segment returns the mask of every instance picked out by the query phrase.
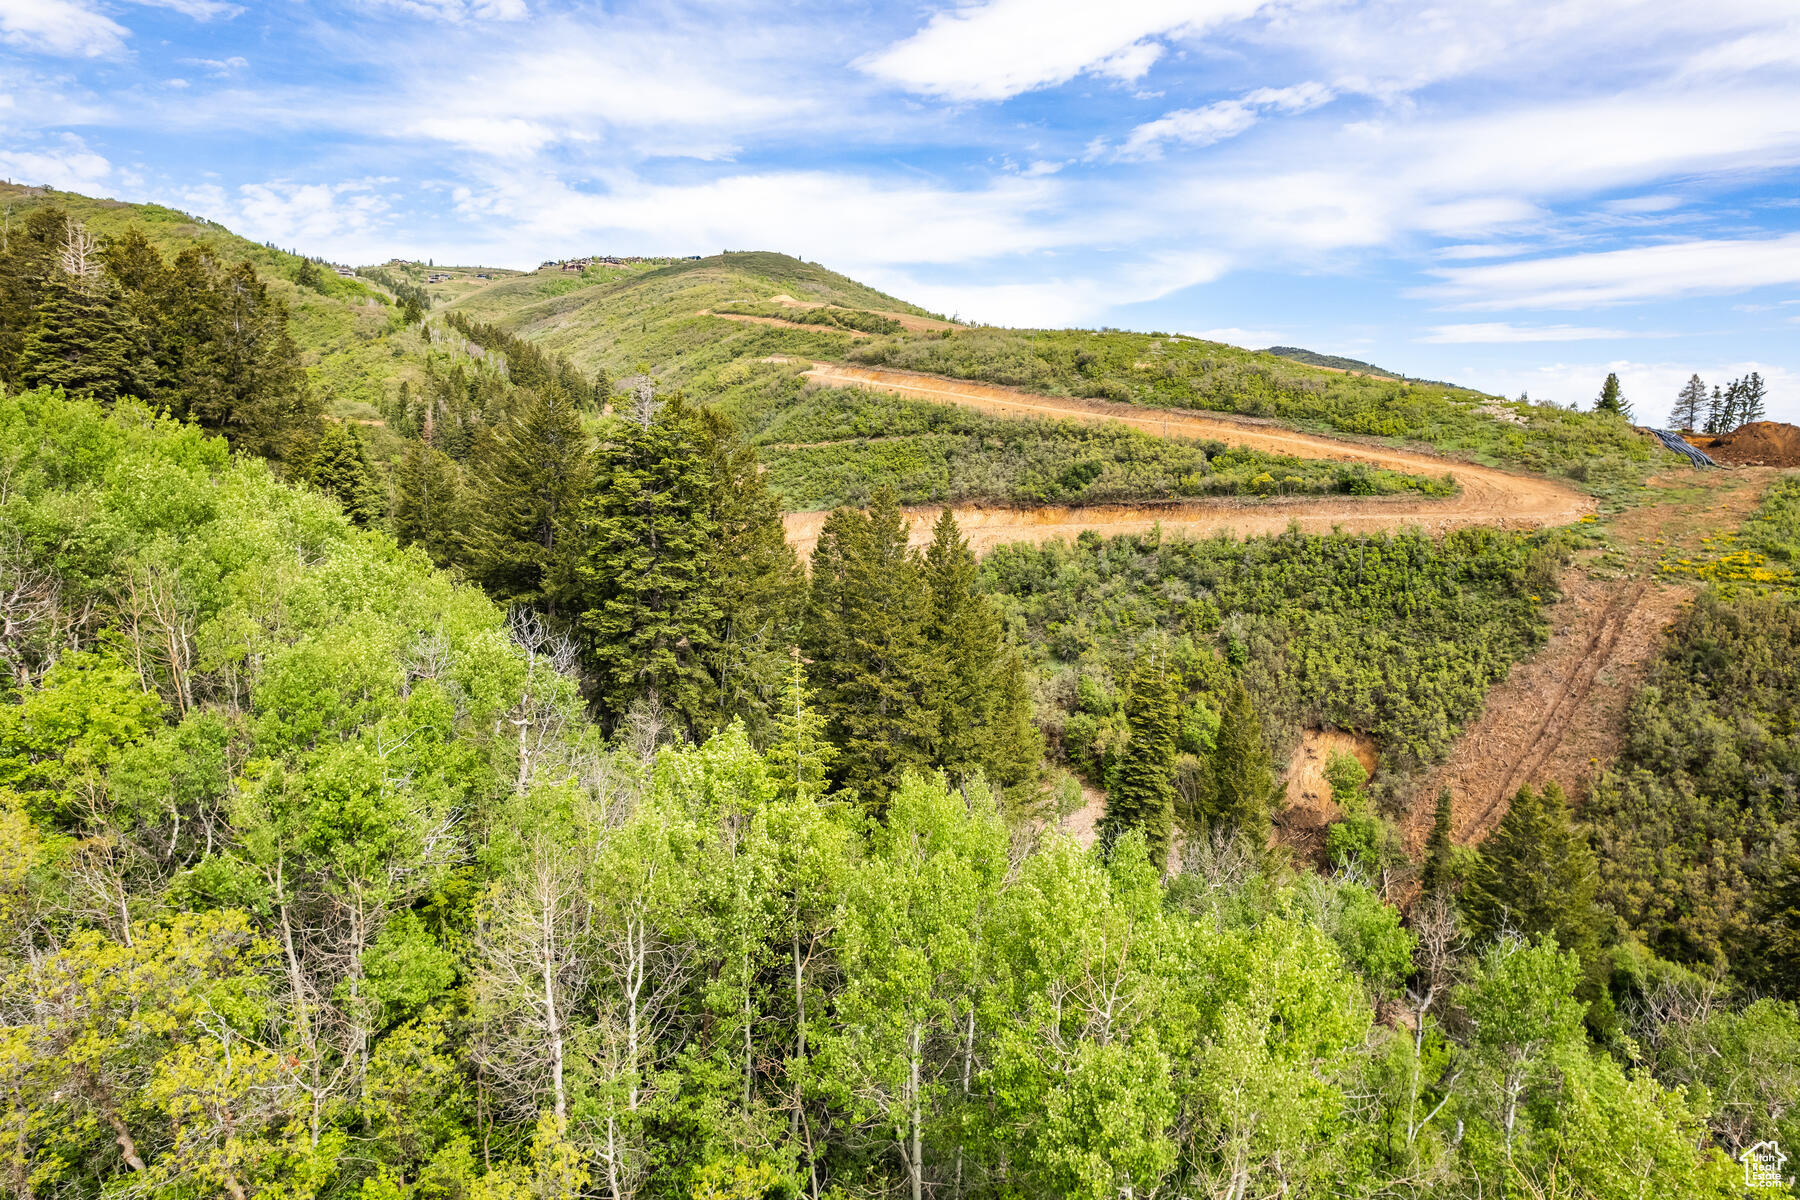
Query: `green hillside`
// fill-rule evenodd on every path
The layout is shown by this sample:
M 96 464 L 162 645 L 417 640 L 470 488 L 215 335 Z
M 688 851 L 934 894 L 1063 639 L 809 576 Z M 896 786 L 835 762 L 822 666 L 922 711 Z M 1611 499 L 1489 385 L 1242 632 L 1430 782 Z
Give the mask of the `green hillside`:
M 771 252 L 733 252 L 705 258 L 590 268 L 577 276 L 553 268 L 514 277 L 458 296 L 450 284 L 440 285 L 457 308 L 479 319 L 500 324 L 585 367 L 619 377 L 647 363 L 661 380 L 686 385 L 710 370 L 735 362 L 779 353 L 841 359 L 855 339 L 847 332 L 831 328 L 793 329 L 739 323 L 702 313 L 716 308 L 785 295 L 795 300 L 929 316 L 933 314 L 817 265 Z

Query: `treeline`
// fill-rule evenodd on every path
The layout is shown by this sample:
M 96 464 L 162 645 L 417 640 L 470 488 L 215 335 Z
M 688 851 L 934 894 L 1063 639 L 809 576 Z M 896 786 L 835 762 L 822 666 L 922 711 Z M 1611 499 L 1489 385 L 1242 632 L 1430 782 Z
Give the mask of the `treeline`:
M 612 385 L 603 373 L 591 377 L 579 370 L 565 357 L 548 353 L 538 346 L 494 325 L 477 321 L 459 312 L 450 312 L 445 315 L 445 324 L 478 345 L 501 356 L 506 364 L 508 379 L 516 386 L 533 389 L 559 388 L 579 403 L 598 409 L 604 406 L 612 392 Z
M 378 284 L 392 293 L 400 308 L 404 322 L 409 325 L 422 321 L 433 305 L 433 298 L 425 287 L 396 276 L 382 268 L 374 267 L 359 268 L 357 274 Z
M 518 391 L 509 417 L 486 432 L 468 460 L 465 484 L 453 461 L 424 440 L 412 444 L 400 466 L 393 526 L 402 544 L 418 544 L 439 563 L 457 566 L 501 603 L 533 609 L 575 638 L 595 715 L 604 729 L 666 730 L 697 741 L 741 719 L 761 742 L 791 681 L 790 648 L 811 659 L 827 736 L 839 753 L 831 778 L 878 804 L 905 768 L 944 768 L 959 778 L 979 768 L 1003 787 L 1034 778 L 1040 757 L 1017 659 L 978 584 L 974 558 L 952 522 L 942 523 L 925 559 L 910 550 L 892 491 L 879 493 L 868 517 L 845 509 L 827 519 L 809 584 L 785 538 L 780 509 L 751 451 L 718 414 L 655 396 L 647 384 L 590 439 L 564 390 Z
M 1733 380 L 1723 388 L 1715 384 L 1709 396 L 1705 383 L 1694 373 L 1680 391 L 1670 416 L 1671 424 L 1678 429 L 1717 435 L 1728 433 L 1748 423 L 1764 420 L 1766 413 L 1766 386 L 1759 372 L 1752 371 L 1749 375 Z
M 8 702 L 0 721 L 0 1185 L 16 1196 L 149 1194 L 378 1200 L 937 1195 L 1026 1198 L 1203 1195 L 1242 1197 L 1736 1196 L 1742 1172 L 1721 1153 L 1774 1132 L 1753 1105 L 1793 1044 L 1791 1009 L 1648 1012 L 1634 1028 L 1659 1072 L 1680 1053 L 1746 1092 L 1679 1091 L 1589 1040 L 1579 955 L 1460 920 L 1440 899 L 1407 927 L 1360 881 L 1291 874 L 1218 824 L 1167 884 L 1131 828 L 1103 855 L 1017 822 L 982 779 L 908 773 L 1001 743 L 911 717 L 993 685 L 920 665 L 993 625 L 947 523 L 923 559 L 907 553 L 891 503 L 834 517 L 803 620 L 832 631 L 787 668 L 763 754 L 735 723 L 701 745 L 655 749 L 651 731 L 603 742 L 565 666 L 575 651 L 536 614 L 501 609 L 191 427 L 39 391 L 0 398 Z M 704 456 L 677 452 L 695 418 L 671 404 L 641 415 L 643 466 L 603 518 L 628 522 L 701 486 Z M 880 821 L 830 783 L 839 764 L 897 744 Z M 1162 724 L 1151 662 L 1139 676 L 1140 727 Z M 680 593 L 673 557 L 647 562 L 640 578 Z M 808 683 L 863 714 L 851 722 L 808 703 Z M 643 657 L 662 670 L 680 645 L 655 635 Z M 1519 875 L 1502 871 L 1488 891 L 1511 902 Z
M 57 207 L 34 209 L 0 246 L 0 381 L 13 387 L 54 386 L 110 403 L 135 397 L 265 456 L 281 458 L 305 451 L 318 424 L 319 403 L 311 394 L 290 335 L 286 307 L 270 295 L 251 263 L 223 264 L 205 245 L 189 247 L 169 262 L 136 228 L 105 246 Z

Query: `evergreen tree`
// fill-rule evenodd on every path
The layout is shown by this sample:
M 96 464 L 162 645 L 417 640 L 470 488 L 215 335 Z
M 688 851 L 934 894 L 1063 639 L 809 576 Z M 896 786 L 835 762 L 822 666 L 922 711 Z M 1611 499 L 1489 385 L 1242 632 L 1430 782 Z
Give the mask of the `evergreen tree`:
M 838 753 L 826 736 L 826 718 L 810 703 L 813 693 L 806 683 L 803 661 L 797 647 L 791 649 L 785 688 L 774 713 L 774 727 L 765 756 L 772 775 L 785 792 L 798 798 L 818 798 L 826 793 L 831 770 Z
M 1044 757 L 1044 738 L 1037 725 L 1033 706 L 1026 680 L 1026 665 L 1018 648 L 1008 643 L 997 655 L 993 679 L 994 696 L 983 751 L 982 765 L 990 782 L 1013 796 L 1037 782 Z
M 409 441 L 398 469 L 391 525 L 394 535 L 401 545 L 420 545 L 436 565 L 446 566 L 457 558 L 462 517 L 460 474 L 453 460 L 421 440 Z
M 321 434 L 301 473 L 303 481 L 336 499 L 348 517 L 358 526 L 369 526 L 379 521 L 386 509 L 385 493 L 368 458 L 360 439 L 347 423 L 331 423 Z
M 1225 691 L 1214 753 L 1215 807 L 1208 820 L 1237 826 L 1259 846 L 1267 839 L 1275 790 L 1272 762 L 1252 700 L 1240 679 L 1233 679 Z
M 1608 373 L 1599 396 L 1595 404 L 1595 411 L 1615 413 L 1628 420 L 1632 419 L 1631 407 L 1623 395 L 1617 373 Z
M 470 489 L 469 523 L 461 555 L 471 575 L 499 602 L 537 607 L 554 614 L 556 594 L 566 571 L 561 563 L 563 529 L 587 490 L 589 474 L 587 443 L 575 406 L 566 394 L 554 389 L 516 392 L 507 416 L 485 435 L 475 450 Z
M 9 230 L 4 250 L 0 252 L 0 381 L 18 381 L 18 363 L 25 339 L 35 329 L 37 310 L 44 289 L 57 272 L 58 251 L 67 235 L 69 221 L 65 212 L 56 206 L 32 211 L 17 228 Z
M 1597 947 L 1599 913 L 1595 903 L 1596 863 L 1587 841 L 1572 825 L 1568 803 L 1559 786 L 1552 781 L 1540 793 L 1527 786 L 1518 793 L 1494 834 L 1482 843 L 1480 857 L 1464 889 L 1464 906 L 1477 935 L 1490 938 L 1508 929 L 1528 937 L 1547 934 L 1588 961 Z
M 712 479 L 711 519 L 717 538 L 708 552 L 712 597 L 718 611 L 718 629 L 706 659 L 716 698 L 719 726 L 741 718 L 759 739 L 784 682 L 787 654 L 795 639 L 806 596 L 805 575 L 786 540 L 779 501 L 769 489 L 754 452 L 713 409 L 698 414 Z
M 1753 371 L 1741 381 L 1739 408 L 1737 415 L 1737 424 L 1741 425 L 1764 420 L 1766 415 L 1766 386 L 1759 372 Z
M 107 403 L 141 392 L 143 346 L 117 292 L 94 279 L 78 279 L 59 273 L 44 286 L 34 316 L 33 324 L 23 341 L 18 364 L 18 377 L 25 386 L 54 386 Z
M 1433 826 L 1427 843 L 1421 881 L 1423 894 L 1429 896 L 1449 886 L 1452 881 L 1452 792 L 1446 785 L 1437 796 Z
M 641 698 L 680 722 L 689 736 L 700 736 L 713 726 L 718 701 L 705 665 L 715 651 L 719 614 L 711 554 L 719 534 L 714 514 L 715 490 L 704 427 L 679 399 L 652 406 L 648 397 L 636 419 L 618 421 L 595 456 L 592 489 L 579 508 L 572 578 L 579 623 L 596 678 L 595 703 L 603 719 L 612 726 Z M 574 415 L 572 402 L 556 388 L 556 409 Z
M 1727 434 L 1738 428 L 1743 422 L 1742 418 L 1744 393 L 1744 380 L 1738 379 L 1730 382 L 1726 387 L 1720 415 L 1718 434 Z
M 1042 754 L 1024 682 L 1022 661 L 1005 643 L 1002 621 L 990 598 L 980 589 L 978 564 L 949 509 L 943 510 L 934 526 L 932 542 L 924 554 L 924 578 L 931 597 L 927 635 L 936 669 L 930 701 L 938 732 L 931 749 L 933 764 L 961 781 L 979 768 L 996 787 L 1013 787 L 1031 777 Z
M 1678 429 L 1692 432 L 1701 428 L 1702 412 L 1707 403 L 1707 393 L 1705 385 L 1697 374 L 1693 374 L 1680 391 L 1671 414 L 1671 424 Z
M 814 675 L 830 738 L 841 754 L 834 775 L 842 786 L 856 788 L 865 803 L 882 808 L 905 771 L 925 769 L 937 730 L 928 698 L 935 687 L 933 658 L 926 632 L 932 609 L 918 556 L 908 548 L 908 531 L 892 487 L 878 489 L 867 514 L 841 508 L 828 516 L 812 559 L 812 581 L 804 628 L 804 649 L 815 664 Z
M 1103 843 L 1110 846 L 1131 829 L 1142 832 L 1151 862 L 1161 869 L 1171 845 L 1175 818 L 1175 763 L 1179 724 L 1179 695 L 1165 668 L 1146 655 L 1140 656 L 1128 683 L 1124 712 L 1130 738 L 1110 772 L 1101 835 Z
M 1721 388 L 1716 384 L 1712 391 L 1705 420 L 1704 433 L 1716 435 L 1724 431 L 1724 424 L 1726 417 L 1726 402 Z

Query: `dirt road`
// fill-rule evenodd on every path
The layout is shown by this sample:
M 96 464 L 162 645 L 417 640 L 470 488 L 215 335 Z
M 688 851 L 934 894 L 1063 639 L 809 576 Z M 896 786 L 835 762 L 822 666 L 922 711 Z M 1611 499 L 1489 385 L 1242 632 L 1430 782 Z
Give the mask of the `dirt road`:
M 1370 532 L 1416 526 L 1436 533 L 1466 525 L 1532 528 L 1570 523 L 1595 510 L 1592 500 L 1573 489 L 1546 479 L 1448 459 L 1423 452 L 1297 432 L 1272 423 L 1086 399 L 1047 397 L 1007 388 L 895 370 L 814 362 L 804 374 L 823 384 L 881 391 L 1008 416 L 1123 424 L 1153 435 L 1215 441 L 1304 458 L 1356 462 L 1418 475 L 1451 475 L 1461 490 L 1453 497 L 1386 496 L 1271 499 L 1235 498 L 1140 505 L 1050 506 L 1026 509 L 989 505 L 951 505 L 964 534 L 978 552 L 1006 542 L 1065 539 L 1087 529 L 1110 535 L 1145 531 L 1158 524 L 1167 531 L 1199 536 L 1222 532 L 1243 536 L 1281 532 L 1294 522 L 1306 531 Z M 785 518 L 788 539 L 804 557 L 812 552 L 826 513 L 792 513 Z M 943 506 L 922 506 L 908 512 L 915 545 L 929 541 L 929 526 Z

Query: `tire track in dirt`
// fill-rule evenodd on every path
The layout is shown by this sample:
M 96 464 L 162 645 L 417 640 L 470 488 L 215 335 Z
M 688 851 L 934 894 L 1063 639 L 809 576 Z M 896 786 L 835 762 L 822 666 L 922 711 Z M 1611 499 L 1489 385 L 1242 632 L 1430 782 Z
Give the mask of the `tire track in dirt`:
M 1446 786 L 1452 792 L 1452 836 L 1457 845 L 1477 843 L 1497 826 L 1520 787 L 1556 781 L 1578 803 L 1592 778 L 1612 761 L 1623 733 L 1629 702 L 1664 642 L 1666 630 L 1694 594 L 1693 587 L 1656 579 L 1659 546 L 1690 548 L 1706 534 L 1736 529 L 1760 498 L 1774 472 L 1737 470 L 1686 474 L 1650 480 L 1650 487 L 1671 489 L 1661 498 L 1608 519 L 1614 549 L 1598 552 L 1565 570 L 1561 597 L 1547 613 L 1553 632 L 1547 644 L 1513 666 L 1507 677 L 1489 690 L 1481 713 L 1459 737 L 1448 760 L 1431 770 L 1412 788 L 1404 825 L 1406 845 L 1418 852 L 1429 838 L 1437 793 Z
M 1259 500 L 1240 497 L 1131 505 L 1057 506 L 949 505 L 977 552 L 1008 542 L 1052 540 L 1091 530 L 1107 535 L 1143 532 L 1155 526 L 1196 537 L 1222 532 L 1243 536 L 1278 533 L 1295 524 L 1308 532 L 1376 532 L 1416 526 L 1435 533 L 1474 524 L 1523 529 L 1571 523 L 1595 509 L 1589 497 L 1551 480 L 1450 459 L 1425 452 L 1295 431 L 1273 423 L 1095 400 L 1043 396 L 1019 390 L 897 370 L 812 362 L 804 375 L 820 383 L 885 392 L 1009 416 L 1096 423 L 1115 422 L 1157 436 L 1219 442 L 1303 458 L 1355 462 L 1416 475 L 1449 475 L 1460 488 L 1452 497 L 1389 496 Z M 804 557 L 811 554 L 827 513 L 803 511 L 785 517 L 788 539 Z M 945 505 L 907 509 L 913 544 L 928 542 L 930 524 Z M 767 361 L 802 363 L 807 361 L 777 356 Z

